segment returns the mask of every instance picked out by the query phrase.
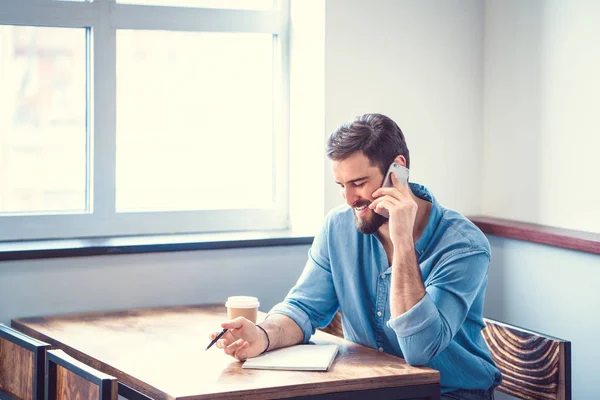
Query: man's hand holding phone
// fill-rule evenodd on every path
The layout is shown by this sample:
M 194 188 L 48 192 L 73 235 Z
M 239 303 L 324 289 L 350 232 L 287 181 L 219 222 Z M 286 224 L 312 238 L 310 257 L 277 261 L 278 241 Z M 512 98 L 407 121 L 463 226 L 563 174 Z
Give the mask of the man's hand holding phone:
M 418 207 L 411 195 L 411 191 L 406 180 L 404 183 L 399 181 L 396 173 L 388 171 L 384 184 L 381 188 L 376 190 L 372 195 L 375 199 L 368 207 L 381 215 L 389 215 L 389 220 L 390 238 L 394 246 L 414 246 L 413 231 Z M 391 187 L 385 187 L 388 175 L 391 183 Z M 395 170 L 399 164 L 393 163 L 389 170 L 396 164 Z
M 390 187 L 394 187 L 392 180 L 392 176 L 395 176 L 400 184 L 404 186 L 408 186 L 409 170 L 400 164 L 395 162 L 393 162 L 389 167 L 381 187 L 384 188 Z M 377 213 L 389 219 L 389 214 L 386 208 L 381 208 Z

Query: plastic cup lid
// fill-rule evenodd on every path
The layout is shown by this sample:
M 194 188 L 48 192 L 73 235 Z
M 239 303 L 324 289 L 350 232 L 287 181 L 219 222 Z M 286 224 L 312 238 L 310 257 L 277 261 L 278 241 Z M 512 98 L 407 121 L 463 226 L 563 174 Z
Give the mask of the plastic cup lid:
M 225 306 L 229 308 L 257 308 L 260 304 L 257 297 L 245 296 L 232 296 L 227 299 Z

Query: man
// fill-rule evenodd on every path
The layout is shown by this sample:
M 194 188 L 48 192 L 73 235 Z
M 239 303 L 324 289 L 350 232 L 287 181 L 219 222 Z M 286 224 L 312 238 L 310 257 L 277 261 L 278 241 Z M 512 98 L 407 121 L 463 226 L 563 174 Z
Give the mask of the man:
M 330 136 L 326 152 L 332 163 L 333 175 L 347 204 L 331 211 L 313 242 L 304 271 L 284 301 L 273 308 L 264 322 L 257 326 L 242 318 L 224 323 L 221 327 L 230 329 L 216 344 L 228 354 L 241 360 L 259 355 L 263 352 L 308 341 L 316 328 L 325 327 L 340 309 L 345 339 L 402 357 L 411 365 L 425 365 L 440 371 L 443 399 L 493 399 L 493 388 L 500 384 L 501 376 L 481 335 L 483 307 L 490 253 L 489 243 L 483 234 L 465 217 L 441 206 L 425 186 L 412 183 L 404 187 L 392 173 L 393 187 L 381 188 L 388 167 L 394 162 L 409 168 L 410 159 L 403 133 L 394 121 L 382 114 L 366 114 L 339 128 Z M 387 209 L 389 219 L 379 214 Z

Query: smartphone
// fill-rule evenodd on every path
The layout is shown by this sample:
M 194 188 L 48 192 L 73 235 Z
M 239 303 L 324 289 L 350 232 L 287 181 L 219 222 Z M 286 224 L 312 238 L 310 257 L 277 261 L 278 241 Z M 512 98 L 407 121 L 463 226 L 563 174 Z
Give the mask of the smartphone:
M 382 185 L 382 187 L 394 187 L 391 178 L 391 174 L 395 172 L 398 182 L 404 186 L 408 185 L 409 174 L 409 170 L 403 166 L 397 163 L 392 163 L 389 167 Z M 377 213 L 389 219 L 389 214 L 386 209 L 382 209 Z

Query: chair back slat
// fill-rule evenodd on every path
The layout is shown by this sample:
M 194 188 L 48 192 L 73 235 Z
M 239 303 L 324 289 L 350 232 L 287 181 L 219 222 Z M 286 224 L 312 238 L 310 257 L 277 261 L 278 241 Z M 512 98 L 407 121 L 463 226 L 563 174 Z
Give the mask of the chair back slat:
M 11 396 L 26 400 L 41 400 L 44 396 L 44 369 L 45 353 L 50 345 L 29 337 L 4 325 L 0 324 L 0 394 L 6 397 Z
M 117 400 L 118 396 L 117 380 L 113 377 L 96 370 L 82 363 L 66 354 L 61 350 L 50 350 L 47 354 L 46 400 L 67 400 L 71 399 L 92 400 Z
M 539 400 L 571 400 L 570 342 L 513 326 L 489 319 L 484 319 L 486 324 L 482 334 L 492 354 L 493 359 L 503 375 L 502 383 L 497 390 L 522 399 Z
M 4 338 L 0 338 L 0 390 L 24 399 L 33 399 L 34 356 L 32 352 Z
M 95 400 L 99 399 L 100 387 L 93 383 L 61 366 L 57 366 L 57 380 L 56 389 L 57 399 L 66 399 Z

